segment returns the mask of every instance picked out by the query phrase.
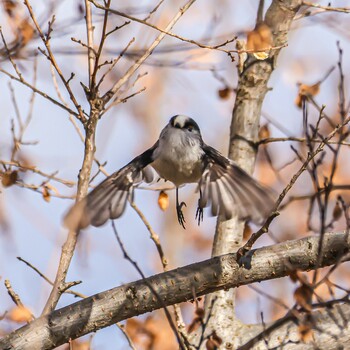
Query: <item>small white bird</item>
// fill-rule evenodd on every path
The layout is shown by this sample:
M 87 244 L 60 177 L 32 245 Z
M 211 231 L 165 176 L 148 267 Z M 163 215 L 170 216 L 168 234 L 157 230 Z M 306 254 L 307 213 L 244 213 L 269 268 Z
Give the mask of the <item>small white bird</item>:
M 172 182 L 176 187 L 176 206 L 178 221 L 184 227 L 185 220 L 182 210 L 184 202 L 179 203 L 178 194 L 178 188 L 182 185 L 189 183 L 198 183 L 199 198 L 196 216 L 199 224 L 203 217 L 203 208 L 211 203 L 211 211 L 214 216 L 221 214 L 225 219 L 229 219 L 236 215 L 241 219 L 250 220 L 256 223 L 262 223 L 270 213 L 274 205 L 274 200 L 270 190 L 262 186 L 231 160 L 221 155 L 218 151 L 204 143 L 197 123 L 192 119 L 183 115 L 175 115 L 161 132 L 159 139 L 154 145 L 125 166 L 108 177 L 79 202 L 70 209 L 65 218 L 65 225 L 71 229 L 79 229 L 87 227 L 88 225 L 101 226 L 109 219 L 116 219 L 123 214 L 128 200 L 133 197 L 134 187 L 142 181 L 150 182 L 153 178 L 152 172 L 148 166 L 152 166 L 161 178 Z

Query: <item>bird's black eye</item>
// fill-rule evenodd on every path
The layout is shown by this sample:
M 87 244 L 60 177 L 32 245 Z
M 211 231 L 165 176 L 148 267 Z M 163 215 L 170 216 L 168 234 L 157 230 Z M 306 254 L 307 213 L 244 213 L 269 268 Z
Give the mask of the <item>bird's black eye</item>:
M 191 125 L 190 124 L 187 128 L 188 131 L 191 132 L 193 131 L 193 126 Z

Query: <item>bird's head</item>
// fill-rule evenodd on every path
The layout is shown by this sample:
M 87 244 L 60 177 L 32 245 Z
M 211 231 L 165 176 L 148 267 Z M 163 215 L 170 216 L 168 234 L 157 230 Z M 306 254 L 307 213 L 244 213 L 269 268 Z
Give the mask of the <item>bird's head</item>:
M 182 130 L 186 132 L 192 133 L 195 134 L 200 135 L 200 130 L 198 124 L 191 118 L 187 116 L 181 115 L 175 115 L 170 119 L 169 123 L 170 127 Z

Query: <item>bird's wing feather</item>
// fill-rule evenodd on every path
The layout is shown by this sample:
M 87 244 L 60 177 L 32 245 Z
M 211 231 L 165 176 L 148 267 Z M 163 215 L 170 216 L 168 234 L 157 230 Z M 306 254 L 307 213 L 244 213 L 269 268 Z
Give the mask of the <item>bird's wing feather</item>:
M 88 194 L 85 198 L 75 204 L 68 212 L 65 217 L 64 222 L 65 226 L 73 230 L 81 229 L 90 225 L 97 226 L 101 226 L 109 219 L 115 219 L 121 216 L 125 209 L 128 199 L 132 196 L 135 185 L 142 181 L 148 182 L 152 181 L 151 173 L 147 166 L 153 161 L 153 151 L 157 146 L 157 142 L 153 147 L 144 152 L 118 171 L 108 177 Z
M 271 212 L 274 206 L 274 197 L 271 191 L 261 185 L 235 163 L 222 155 L 215 149 L 204 144 L 203 148 L 205 152 L 204 161 L 204 170 L 198 186 L 200 193 L 199 207 L 203 208 L 211 203 L 212 214 L 215 215 L 219 214 L 224 216 L 226 220 L 236 215 L 241 219 L 251 220 L 255 223 L 259 224 L 263 222 Z

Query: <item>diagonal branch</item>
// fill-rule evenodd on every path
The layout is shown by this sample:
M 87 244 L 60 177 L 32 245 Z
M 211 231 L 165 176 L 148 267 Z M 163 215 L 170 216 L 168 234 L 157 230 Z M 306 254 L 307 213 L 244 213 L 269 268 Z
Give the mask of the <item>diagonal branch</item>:
M 118 91 L 128 80 L 152 53 L 166 35 L 166 32 L 170 30 L 183 15 L 191 6 L 196 0 L 190 0 L 182 7 L 181 7 L 177 13 L 165 28 L 165 32 L 161 32 L 156 38 L 149 48 L 146 51 L 127 71 L 114 85 L 103 97 L 103 100 L 105 104 L 109 102 Z M 92 1 L 95 5 L 96 7 L 96 2 Z
M 239 266 L 236 259 L 236 254 L 232 253 L 221 256 L 149 277 L 102 292 L 41 317 L 1 339 L 0 344 L 0 349 L 51 349 L 83 335 L 111 325 L 122 320 L 160 308 L 164 306 L 187 301 L 193 299 L 193 292 L 198 297 L 215 291 L 227 289 L 265 280 L 274 279 L 289 275 L 292 270 L 309 270 L 315 268 L 318 254 L 319 237 L 312 236 L 301 239 L 261 248 L 249 252 L 245 264 L 248 268 Z M 350 248 L 350 240 L 348 235 L 343 233 L 327 233 L 324 238 L 324 247 L 320 261 L 322 266 L 329 266 L 341 260 L 345 261 L 350 259 L 348 252 Z M 158 293 L 159 298 L 155 298 L 150 286 Z

